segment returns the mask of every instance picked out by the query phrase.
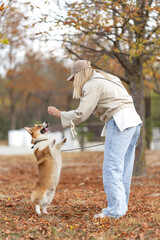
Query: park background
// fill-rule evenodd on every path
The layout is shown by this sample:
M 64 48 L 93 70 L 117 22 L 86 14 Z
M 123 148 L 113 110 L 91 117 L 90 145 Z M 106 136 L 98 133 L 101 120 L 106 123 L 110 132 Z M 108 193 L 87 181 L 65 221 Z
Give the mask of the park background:
M 105 1 L 67 1 L 66 4 L 63 0 L 47 1 L 4 0 L 0 2 L 0 112 L 0 139 L 1 147 L 6 147 L 4 155 L 0 153 L 0 180 L 3 185 L 1 196 L 1 222 L 0 239 L 7 239 L 124 239 L 159 239 L 160 235 L 159 228 L 160 192 L 160 163 L 159 159 L 160 137 L 160 60 L 159 56 L 160 50 L 160 5 L 158 0 L 117 1 L 113 0 Z M 65 134 L 61 126 L 60 121 L 47 114 L 47 106 L 53 105 L 62 110 L 76 109 L 78 102 L 72 99 L 73 84 L 65 81 L 69 75 L 71 63 L 78 59 L 86 59 L 91 61 L 93 67 L 114 74 L 120 78 L 134 100 L 136 108 L 143 121 L 142 129 L 136 153 L 134 172 L 129 213 L 122 221 L 92 220 L 95 211 L 100 211 L 106 201 L 102 184 L 102 175 L 103 153 L 95 148 L 93 152 L 63 153 L 63 166 L 61 180 L 51 208 L 52 215 L 39 217 L 35 216 L 34 209 L 30 202 L 30 194 L 38 175 L 35 161 L 32 155 L 10 156 L 9 149 L 9 133 L 21 133 L 24 126 L 28 126 L 48 120 L 54 132 Z M 104 139 L 99 138 L 103 124 L 92 115 L 88 121 L 77 127 L 78 135 L 77 141 L 82 148 L 88 144 L 101 143 Z M 17 149 L 30 147 L 23 141 Z M 16 144 L 15 137 L 11 142 Z M 39 226 L 35 225 L 38 220 Z M 67 210 L 62 207 L 66 206 Z

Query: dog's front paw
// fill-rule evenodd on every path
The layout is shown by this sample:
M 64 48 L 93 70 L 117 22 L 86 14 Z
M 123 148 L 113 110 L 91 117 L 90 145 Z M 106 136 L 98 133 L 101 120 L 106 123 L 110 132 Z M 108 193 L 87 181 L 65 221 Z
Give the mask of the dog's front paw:
M 54 140 L 53 138 L 52 145 L 54 146 L 56 142 L 55 138 Z

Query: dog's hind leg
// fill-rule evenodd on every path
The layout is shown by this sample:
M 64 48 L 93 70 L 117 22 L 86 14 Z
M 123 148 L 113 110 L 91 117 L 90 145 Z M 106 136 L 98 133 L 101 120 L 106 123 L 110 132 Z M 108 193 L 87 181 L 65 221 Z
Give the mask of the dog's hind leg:
M 36 212 L 39 216 L 41 214 L 40 205 L 38 203 L 36 206 Z

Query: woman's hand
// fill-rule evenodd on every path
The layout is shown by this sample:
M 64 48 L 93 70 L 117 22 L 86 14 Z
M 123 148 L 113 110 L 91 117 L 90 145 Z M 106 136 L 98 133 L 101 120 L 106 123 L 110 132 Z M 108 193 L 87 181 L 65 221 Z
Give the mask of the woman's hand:
M 60 110 L 52 106 L 49 106 L 48 109 L 48 114 L 52 115 L 58 118 L 60 118 L 60 112 L 61 114 Z

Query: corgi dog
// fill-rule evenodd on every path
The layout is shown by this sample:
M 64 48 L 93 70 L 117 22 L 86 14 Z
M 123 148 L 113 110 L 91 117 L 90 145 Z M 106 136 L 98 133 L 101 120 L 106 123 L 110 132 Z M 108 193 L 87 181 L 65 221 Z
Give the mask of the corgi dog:
M 36 212 L 39 216 L 41 213 L 41 207 L 43 212 L 43 213 L 47 213 L 47 207 L 52 201 L 55 194 L 55 191 L 59 181 L 62 165 L 62 158 L 60 153 L 61 149 L 61 146 L 66 142 L 66 138 L 65 138 L 60 142 L 56 144 L 56 141 L 49 136 L 49 133 L 51 130 L 47 121 L 42 124 L 36 125 L 35 126 L 31 128 L 25 127 L 26 131 L 30 134 L 32 138 L 31 142 L 33 145 L 34 151 L 34 155 L 36 156 L 39 173 L 39 178 L 32 193 L 31 197 L 31 201 L 35 203 L 36 205 Z

